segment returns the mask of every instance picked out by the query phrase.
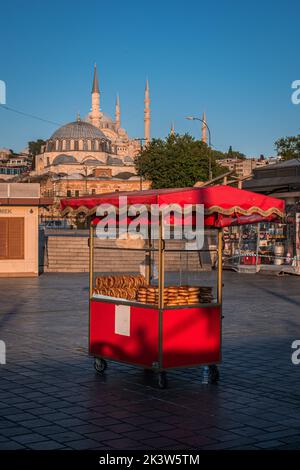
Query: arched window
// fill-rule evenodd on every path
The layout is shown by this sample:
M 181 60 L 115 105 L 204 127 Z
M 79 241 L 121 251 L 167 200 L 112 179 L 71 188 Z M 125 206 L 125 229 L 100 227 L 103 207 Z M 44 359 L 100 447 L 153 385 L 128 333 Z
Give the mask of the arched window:
M 75 140 L 74 143 L 74 150 L 77 151 L 79 150 L 79 144 L 78 140 Z
M 68 139 L 66 142 L 66 151 L 69 151 L 70 149 L 70 142 Z
M 83 150 L 86 151 L 88 150 L 88 145 L 86 140 L 84 140 L 83 143 Z

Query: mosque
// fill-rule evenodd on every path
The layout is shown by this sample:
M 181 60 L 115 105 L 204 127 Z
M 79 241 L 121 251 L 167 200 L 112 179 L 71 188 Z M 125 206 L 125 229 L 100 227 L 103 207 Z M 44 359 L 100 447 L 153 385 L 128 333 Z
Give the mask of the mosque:
M 113 119 L 101 110 L 101 100 L 97 69 L 95 64 L 91 96 L 91 112 L 82 120 L 78 114 L 76 121 L 64 125 L 55 131 L 47 141 L 40 154 L 36 156 L 34 175 L 55 175 L 59 178 L 75 178 L 100 177 L 121 179 L 126 176 L 126 179 L 136 178 L 135 174 L 134 157 L 141 151 L 142 141 L 146 144 L 150 142 L 150 107 L 149 84 L 147 79 L 145 90 L 144 106 L 144 139 L 129 138 L 126 131 L 121 125 L 121 112 L 119 95 L 116 99 L 115 110 L 115 118 Z

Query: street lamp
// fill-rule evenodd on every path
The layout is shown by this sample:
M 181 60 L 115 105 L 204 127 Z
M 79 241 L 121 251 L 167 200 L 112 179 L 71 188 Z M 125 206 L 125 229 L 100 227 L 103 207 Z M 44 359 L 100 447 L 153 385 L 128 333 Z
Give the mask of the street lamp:
M 202 118 L 191 116 L 187 116 L 186 119 L 189 120 L 196 120 L 201 122 L 204 124 L 208 131 L 209 140 L 209 144 L 210 150 L 212 146 L 211 141 L 211 132 L 209 127 L 206 122 Z M 211 152 L 209 152 L 209 178 L 211 181 L 212 177 L 212 167 L 211 156 Z

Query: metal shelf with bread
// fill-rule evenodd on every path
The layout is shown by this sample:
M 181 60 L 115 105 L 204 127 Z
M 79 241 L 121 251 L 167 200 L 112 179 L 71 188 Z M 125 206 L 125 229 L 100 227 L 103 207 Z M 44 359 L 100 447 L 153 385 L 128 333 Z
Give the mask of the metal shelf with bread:
M 168 189 L 113 193 L 90 197 L 62 199 L 61 204 L 63 214 L 83 212 L 91 219 L 89 245 L 90 255 L 89 324 L 89 354 L 94 357 L 96 372 L 103 373 L 109 360 L 141 367 L 156 373 L 159 387 L 164 388 L 166 384 L 166 371 L 175 368 L 204 366 L 204 381 L 216 382 L 219 377 L 218 365 L 221 361 L 222 329 L 222 275 L 223 241 L 222 230 L 226 227 L 269 221 L 280 221 L 284 211 L 284 203 L 274 198 L 226 186 Z M 179 210 L 187 205 L 189 210 L 186 220 L 190 228 L 195 228 L 197 207 L 203 207 L 202 229 L 203 238 L 199 244 L 187 244 L 187 240 L 175 236 L 183 222 L 184 213 Z M 116 216 L 112 225 L 107 211 L 97 209 L 113 206 Z M 129 208 L 125 215 L 120 203 L 126 197 L 127 207 L 138 209 L 134 216 Z M 115 236 L 110 238 L 103 236 L 103 226 L 110 227 Z M 132 223 L 140 227 L 130 235 L 124 230 Z M 166 214 L 165 208 L 170 206 L 179 208 Z M 156 219 L 152 217 L 152 206 L 156 206 Z M 140 207 L 146 208 L 146 215 L 141 216 Z

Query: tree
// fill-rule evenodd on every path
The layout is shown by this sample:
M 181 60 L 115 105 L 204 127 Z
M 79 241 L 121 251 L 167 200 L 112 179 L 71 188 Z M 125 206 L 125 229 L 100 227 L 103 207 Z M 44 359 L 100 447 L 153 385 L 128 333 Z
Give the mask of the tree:
M 34 157 L 42 152 L 41 151 L 42 146 L 46 144 L 46 141 L 45 141 L 41 139 L 37 139 L 39 140 L 27 142 L 29 143 L 28 144 L 29 152 L 30 156 Z
M 285 160 L 293 159 L 296 158 L 300 158 L 300 134 L 296 135 L 298 136 L 291 136 L 278 139 L 275 143 L 275 147 L 277 152 L 277 155 L 281 156 Z
M 243 160 L 247 157 L 244 154 L 238 151 L 232 149 L 232 148 L 231 144 L 228 150 L 227 154 L 225 154 L 225 158 L 227 158 L 239 160 Z
M 152 182 L 152 188 L 191 187 L 198 181 L 207 181 L 209 174 L 209 156 L 211 156 L 213 178 L 218 175 L 224 173 L 224 169 L 218 166 L 210 148 L 204 142 L 196 140 L 188 134 L 181 136 L 176 134 L 168 136 L 165 140 L 159 139 L 153 139 L 136 158 L 135 163 L 138 175 Z

